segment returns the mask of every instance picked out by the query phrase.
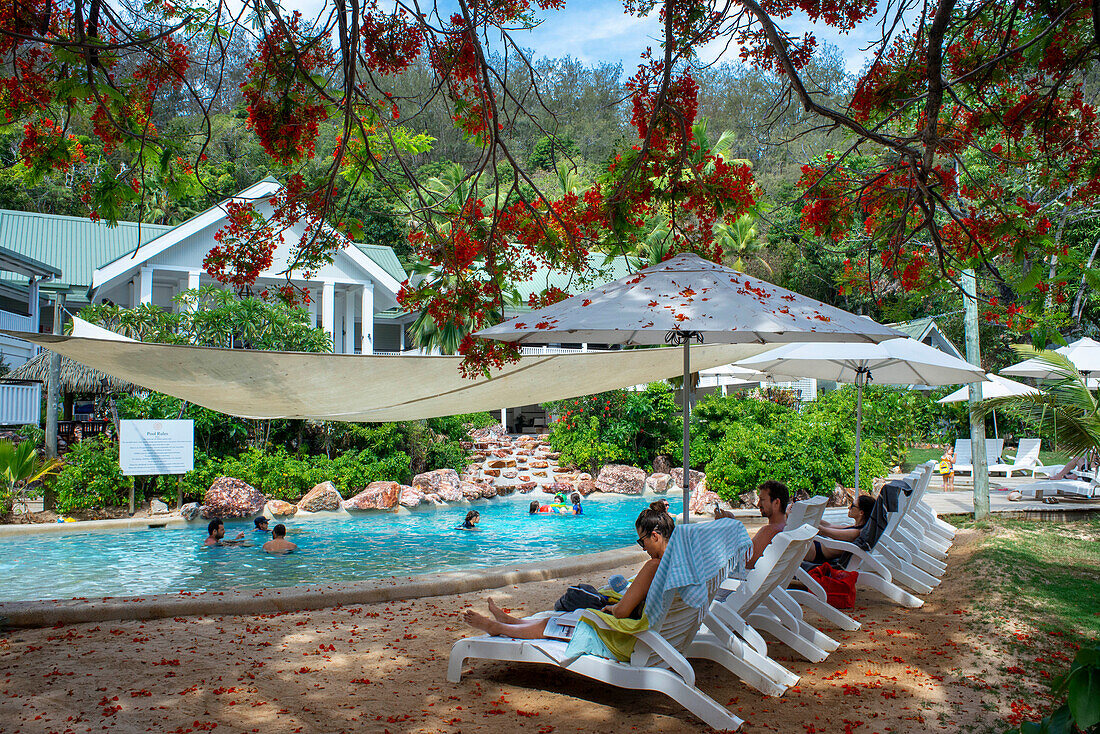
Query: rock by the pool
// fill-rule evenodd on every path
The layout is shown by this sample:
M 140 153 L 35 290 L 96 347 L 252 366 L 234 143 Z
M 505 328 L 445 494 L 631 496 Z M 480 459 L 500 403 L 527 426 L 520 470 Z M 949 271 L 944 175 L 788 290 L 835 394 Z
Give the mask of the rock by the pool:
M 180 513 L 184 520 L 191 521 L 198 519 L 201 512 L 200 504 L 193 502 L 182 505 Z
M 206 493 L 200 512 L 204 519 L 232 519 L 251 518 L 261 513 L 266 502 L 266 498 L 261 492 L 242 480 L 230 477 L 220 477 L 214 481 Z
M 265 513 L 277 518 L 282 517 L 287 517 L 292 516 L 297 513 L 298 508 L 295 504 L 281 500 L 269 500 L 265 507 Z
M 691 496 L 690 507 L 692 514 L 701 515 L 707 514 L 711 512 L 715 503 L 720 501 L 718 495 L 714 492 L 707 489 L 703 483 L 697 491 L 693 492 Z
M 401 495 L 402 487 L 399 483 L 390 481 L 376 481 L 369 484 L 365 488 L 343 503 L 344 508 L 349 511 L 388 510 L 395 508 L 399 503 Z
M 471 482 L 460 482 L 459 487 L 461 494 L 461 498 L 470 501 L 481 499 L 483 495 L 483 490 L 482 486 Z
M 437 494 L 441 500 L 448 502 L 456 502 L 462 500 L 462 493 L 459 488 L 460 480 L 458 473 L 454 469 L 444 468 L 416 475 L 413 479 L 412 486 L 426 494 Z
M 424 494 L 419 490 L 411 486 L 405 485 L 401 485 L 401 489 L 399 497 L 399 502 L 402 507 L 411 508 L 417 507 L 426 501 Z
M 683 482 L 683 470 L 679 467 L 673 467 L 670 472 L 672 480 L 668 491 L 673 491 L 679 488 L 682 492 Z M 705 481 L 705 473 L 694 470 L 689 470 L 688 480 L 689 484 L 689 488 L 693 493 L 700 481 Z
M 637 495 L 642 493 L 647 472 L 639 468 L 631 466 L 610 464 L 602 467 L 595 482 L 596 488 L 601 492 Z
M 576 487 L 577 491 L 583 496 L 587 496 L 597 490 L 595 481 L 590 478 L 578 480 Z
M 339 511 L 343 502 L 343 498 L 332 482 L 328 481 L 316 485 L 298 502 L 298 510 L 310 512 Z
M 150 502 L 150 514 L 156 515 L 168 513 L 168 507 L 166 503 L 156 499 L 152 499 Z
M 538 487 L 537 483 L 528 481 L 530 482 L 523 482 L 517 485 L 517 490 L 523 494 L 530 493 Z
M 663 494 L 667 493 L 670 487 L 672 479 L 671 474 L 661 473 L 655 473 L 648 476 L 645 481 L 645 487 L 646 491 L 658 494 Z

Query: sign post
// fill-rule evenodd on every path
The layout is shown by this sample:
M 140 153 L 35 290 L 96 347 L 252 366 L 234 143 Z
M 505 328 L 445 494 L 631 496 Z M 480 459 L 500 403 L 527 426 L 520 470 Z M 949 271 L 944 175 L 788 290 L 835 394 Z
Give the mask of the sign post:
M 177 511 L 181 508 L 182 497 L 179 476 L 194 470 L 194 421 L 189 419 L 179 420 L 120 420 L 120 464 L 123 474 L 128 476 L 177 475 Z M 130 511 L 133 515 L 133 490 L 131 490 Z

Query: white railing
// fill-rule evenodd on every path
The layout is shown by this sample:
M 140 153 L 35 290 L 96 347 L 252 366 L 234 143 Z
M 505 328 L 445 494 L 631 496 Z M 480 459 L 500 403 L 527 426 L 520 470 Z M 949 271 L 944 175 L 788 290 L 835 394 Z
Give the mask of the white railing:
M 2 310 L 0 310 L 0 329 L 29 332 L 37 330 L 33 328 L 33 322 L 31 317 Z
M 36 383 L 27 385 L 0 384 L 0 425 L 39 425 L 41 413 L 41 384 Z

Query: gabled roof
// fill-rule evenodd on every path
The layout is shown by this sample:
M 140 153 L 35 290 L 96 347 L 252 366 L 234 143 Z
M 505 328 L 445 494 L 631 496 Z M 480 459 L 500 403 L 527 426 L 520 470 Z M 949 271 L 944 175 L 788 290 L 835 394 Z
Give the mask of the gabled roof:
M 924 317 L 912 321 L 889 324 L 892 328 L 896 329 L 912 339 L 922 342 L 961 359 L 966 359 L 961 352 L 942 331 L 933 317 Z
M 591 253 L 588 257 L 589 273 L 586 282 L 579 282 L 577 276 L 568 271 L 553 269 L 548 266 L 541 266 L 526 280 L 515 285 L 524 301 L 532 294 L 540 292 L 549 287 L 556 287 L 570 294 L 576 294 L 603 285 L 630 274 L 633 271 L 623 256 L 616 256 L 605 265 L 607 256 L 603 253 Z
M 28 277 L 49 278 L 57 278 L 61 276 L 61 270 L 35 259 L 4 247 L 0 247 L 0 270 L 20 274 Z
M 179 225 L 170 228 L 158 237 L 140 246 L 137 252 L 128 253 L 126 257 L 117 257 L 96 268 L 89 286 L 89 295 L 104 284 L 133 268 L 141 265 L 188 237 L 218 222 L 227 214 L 225 206 L 230 200 L 253 201 L 270 197 L 282 187 L 274 177 L 268 177 L 244 190 L 236 195 L 198 214 Z
M 380 267 L 400 284 L 406 280 L 407 275 L 400 263 L 396 254 L 391 247 L 379 245 L 355 242 L 353 245 Z
M 82 291 L 91 281 L 93 271 L 103 262 L 108 262 L 136 249 L 141 242 L 148 242 L 171 230 L 172 226 L 129 222 L 120 222 L 114 227 L 85 218 L 8 210 L 0 210 L 0 246 L 18 254 L 60 271 L 60 280 L 53 286 L 63 289 L 73 287 Z

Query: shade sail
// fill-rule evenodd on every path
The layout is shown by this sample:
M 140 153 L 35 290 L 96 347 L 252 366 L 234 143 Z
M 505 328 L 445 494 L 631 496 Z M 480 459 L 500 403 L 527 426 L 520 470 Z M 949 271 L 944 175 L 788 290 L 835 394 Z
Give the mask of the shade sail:
M 1085 337 L 1053 351 L 1066 356 L 1087 379 L 1092 373 L 1100 373 L 1100 343 L 1095 340 Z M 1036 358 L 1031 358 L 1001 370 L 1001 374 L 1022 377 L 1030 377 L 1038 379 L 1057 379 L 1062 376 L 1055 373 L 1050 365 Z
M 993 374 L 987 374 L 989 381 L 982 385 L 982 398 L 1003 397 L 1017 395 L 1035 394 L 1040 392 L 1034 388 L 1012 380 Z M 958 402 L 964 402 L 969 400 L 969 385 L 964 385 L 963 387 L 942 398 L 937 402 L 944 404 Z
M 235 350 L 5 331 L 124 380 L 225 413 L 250 418 L 304 418 L 359 422 L 410 420 L 511 407 L 573 397 L 663 379 L 681 374 L 682 356 L 680 349 L 664 348 L 527 356 L 492 373 L 492 377 L 470 380 L 459 375 L 460 356 L 378 356 Z M 768 349 L 764 344 L 697 346 L 692 355 L 699 368 L 717 367 Z
M 901 332 L 690 254 L 682 254 L 632 275 L 475 333 L 480 337 L 522 343 L 584 342 L 602 344 L 664 344 L 669 331 L 694 332 L 701 335 L 704 343 L 766 343 L 839 341 L 874 342 L 901 337 Z

